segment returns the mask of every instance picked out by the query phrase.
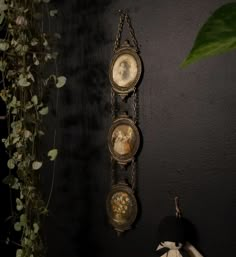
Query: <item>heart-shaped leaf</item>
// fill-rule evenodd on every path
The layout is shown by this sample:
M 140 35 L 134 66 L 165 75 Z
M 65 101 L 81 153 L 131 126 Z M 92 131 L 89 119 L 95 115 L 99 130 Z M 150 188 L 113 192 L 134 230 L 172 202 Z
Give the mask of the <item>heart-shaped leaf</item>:
M 45 108 L 43 108 L 38 112 L 42 115 L 47 115 L 49 110 L 48 107 L 43 107 Z
M 61 76 L 57 77 L 56 87 L 59 88 L 63 87 L 66 83 L 67 79 L 65 76 Z
M 51 161 L 53 161 L 57 158 L 58 152 L 58 150 L 56 149 L 51 149 L 48 153 L 48 157 L 49 157 Z
M 36 161 L 35 160 L 32 164 L 32 166 L 33 170 L 37 170 L 41 168 L 42 166 L 42 162 Z
M 212 16 L 210 16 L 206 23 L 202 27 L 199 32 L 196 38 L 192 49 L 187 57 L 183 62 L 181 66 L 184 67 L 205 57 L 217 55 L 222 53 L 227 52 L 236 48 L 236 3 L 229 3 L 224 5 L 215 11 Z

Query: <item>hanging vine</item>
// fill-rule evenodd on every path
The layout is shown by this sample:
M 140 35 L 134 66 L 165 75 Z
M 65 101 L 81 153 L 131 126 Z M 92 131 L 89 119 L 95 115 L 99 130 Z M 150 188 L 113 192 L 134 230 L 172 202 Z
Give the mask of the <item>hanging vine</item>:
M 57 75 L 57 72 L 50 75 L 48 65 L 56 63 L 57 53 L 53 47 L 60 36 L 58 33 L 53 33 L 44 31 L 45 16 L 47 18 L 45 23 L 50 24 L 50 19 L 57 15 L 57 9 L 52 9 L 48 6 L 49 0 L 0 0 L 0 16 L 1 32 L 3 36 L 0 40 L 0 70 L 2 74 L 2 88 L 0 95 L 6 106 L 8 125 L 8 134 L 7 138 L 2 139 L 9 157 L 7 164 L 9 171 L 8 176 L 4 179 L 4 183 L 8 184 L 12 191 L 12 217 L 14 230 L 19 234 L 18 248 L 16 252 L 16 257 L 40 257 L 45 256 L 45 249 L 42 238 L 41 230 L 42 218 L 48 213 L 47 204 L 42 198 L 40 190 L 40 171 L 43 166 L 45 160 L 55 161 L 58 151 L 55 147 L 55 139 L 53 147 L 46 153 L 42 153 L 39 148 L 40 141 L 46 133 L 43 124 L 44 116 L 48 114 L 49 110 L 47 103 L 47 96 L 50 90 L 55 87 L 60 88 L 64 86 L 66 82 L 66 77 Z

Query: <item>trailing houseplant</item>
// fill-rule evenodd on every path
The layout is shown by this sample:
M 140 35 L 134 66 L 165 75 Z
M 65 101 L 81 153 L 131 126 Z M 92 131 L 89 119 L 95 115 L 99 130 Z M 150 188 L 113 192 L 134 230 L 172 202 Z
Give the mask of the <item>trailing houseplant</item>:
M 43 153 L 39 147 L 43 136 L 46 136 L 43 122 L 44 116 L 48 114 L 49 110 L 47 100 L 47 96 L 50 90 L 55 87 L 60 88 L 64 86 L 66 82 L 66 77 L 57 75 L 57 70 L 51 74 L 47 65 L 54 65 L 57 57 L 57 53 L 54 48 L 55 43 L 61 36 L 57 33 L 51 33 L 50 28 L 50 22 L 57 14 L 57 9 L 50 9 L 49 4 L 50 0 L 0 0 L 0 21 L 2 37 L 0 40 L 0 69 L 2 76 L 2 88 L 0 95 L 6 106 L 6 115 L 8 126 L 8 136 L 2 140 L 5 146 L 9 158 L 7 164 L 9 171 L 9 175 L 4 179 L 4 183 L 8 184 L 11 189 L 12 201 L 13 205 L 11 218 L 13 222 L 13 228 L 19 235 L 19 240 L 15 243 L 17 246 L 16 257 L 39 257 L 44 256 L 45 252 L 41 231 L 42 218 L 48 213 L 48 202 L 44 201 L 40 189 L 40 171 L 42 170 L 44 162 L 48 160 L 55 161 L 58 151 L 55 146 L 55 140 L 51 149 Z
M 182 66 L 183 67 L 207 57 L 216 55 L 220 54 L 236 49 L 236 2 L 232 2 L 234 3 L 229 3 L 222 6 L 215 11 L 207 20 L 198 33 L 193 46 L 190 52 L 185 60 L 183 61 Z

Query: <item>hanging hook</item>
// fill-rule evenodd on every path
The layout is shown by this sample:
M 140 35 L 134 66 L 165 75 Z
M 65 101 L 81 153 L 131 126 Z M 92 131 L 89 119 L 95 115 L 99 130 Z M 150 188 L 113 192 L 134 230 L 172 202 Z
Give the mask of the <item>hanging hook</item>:
M 176 213 L 176 217 L 181 218 L 182 214 L 181 209 L 179 203 L 179 198 L 177 195 L 175 198 L 175 205 Z

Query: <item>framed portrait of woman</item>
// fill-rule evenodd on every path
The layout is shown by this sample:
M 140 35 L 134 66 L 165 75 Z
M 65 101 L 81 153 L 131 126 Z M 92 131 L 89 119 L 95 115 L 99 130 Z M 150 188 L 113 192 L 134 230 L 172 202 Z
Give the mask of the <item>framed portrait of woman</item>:
M 130 118 L 126 117 L 119 117 L 113 122 L 108 134 L 108 145 L 110 152 L 114 159 L 115 159 L 121 164 L 125 164 L 129 162 L 133 159 L 137 152 L 139 148 L 140 142 L 140 136 L 139 131 L 135 124 Z
M 128 46 L 124 46 L 117 51 L 113 57 L 110 66 L 109 75 L 110 81 L 114 90 L 119 94 L 122 96 L 123 95 L 127 95 L 134 90 L 135 87 L 139 81 L 141 76 L 142 70 L 142 63 L 140 57 L 133 48 Z

